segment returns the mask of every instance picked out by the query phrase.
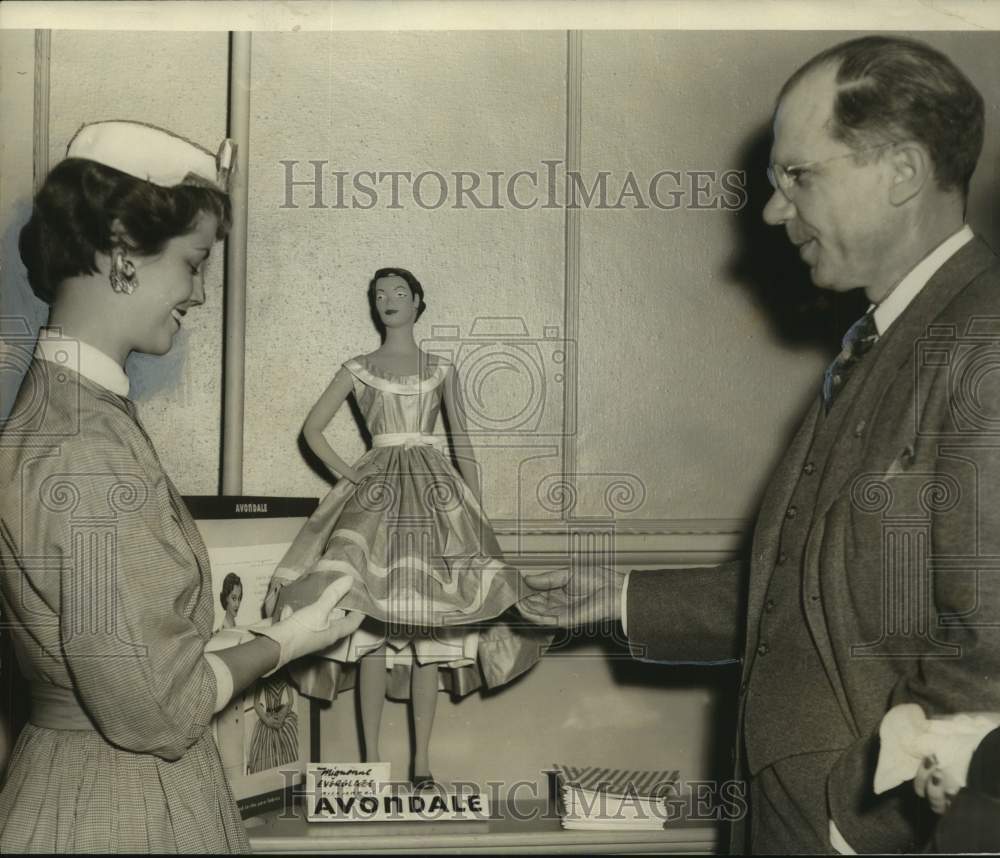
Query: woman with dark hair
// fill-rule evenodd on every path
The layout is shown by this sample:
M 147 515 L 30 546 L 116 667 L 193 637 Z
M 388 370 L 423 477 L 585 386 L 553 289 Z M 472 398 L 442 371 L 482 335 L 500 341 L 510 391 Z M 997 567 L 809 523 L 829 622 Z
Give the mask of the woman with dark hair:
M 220 593 L 220 602 L 225 614 L 220 628 L 236 628 L 236 619 L 242 599 L 243 590 L 242 581 L 236 573 L 230 572 L 225 576 Z
M 254 679 L 353 631 L 360 617 L 335 617 L 335 604 L 347 587 L 326 591 L 318 607 L 273 624 L 250 642 L 206 654 L 214 614 L 208 553 L 177 490 L 165 472 L 131 402 L 124 364 L 131 351 L 166 354 L 188 311 L 204 302 L 203 269 L 213 246 L 228 230 L 231 210 L 226 188 L 231 147 L 225 143 L 218 156 L 160 128 L 129 122 L 100 122 L 82 127 L 37 194 L 30 220 L 20 235 L 20 250 L 33 290 L 52 307 L 0 442 L 0 603 L 21 671 L 30 682 L 31 714 L 15 745 L 0 796 L 0 852 L 245 852 L 249 845 L 211 734 L 209 720 Z
M 482 505 L 477 464 L 467 430 L 457 371 L 450 362 L 417 348 L 413 326 L 425 308 L 423 287 L 413 274 L 402 268 L 380 268 L 369 282 L 368 296 L 384 340 L 378 349 L 345 362 L 306 418 L 303 433 L 307 443 L 332 472 L 342 477 L 304 526 L 274 573 L 269 598 L 279 606 L 298 608 L 311 604 L 332 580 L 353 580 L 354 586 L 342 603 L 369 618 L 348 640 L 324 654 L 332 660 L 329 673 L 302 671 L 298 688 L 305 693 L 330 699 L 336 695 L 340 664 L 360 663 L 360 704 L 366 761 L 380 761 L 380 723 L 385 695 L 411 699 L 415 745 L 410 779 L 417 788 L 434 784 L 428 755 L 440 681 L 457 698 L 485 685 L 493 688 L 508 682 L 534 665 L 551 639 L 551 631 L 519 628 L 499 618 L 521 598 L 521 573 L 503 562 L 500 548 Z M 372 449 L 352 466 L 339 457 L 323 436 L 323 430 L 352 393 L 372 434 Z M 431 434 L 443 405 L 458 468 L 452 466 L 445 438 Z

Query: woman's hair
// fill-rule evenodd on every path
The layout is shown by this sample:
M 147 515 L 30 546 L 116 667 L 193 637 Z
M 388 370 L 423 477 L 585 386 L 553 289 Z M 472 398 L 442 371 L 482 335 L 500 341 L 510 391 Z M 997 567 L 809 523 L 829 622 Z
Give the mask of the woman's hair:
M 113 243 L 112 225 L 116 218 L 124 228 L 129 248 L 137 255 L 152 255 L 160 252 L 168 240 L 191 232 L 200 213 L 215 214 L 219 223 L 217 239 L 223 238 L 231 226 L 231 205 L 228 195 L 214 188 L 193 184 L 162 187 L 87 159 L 67 158 L 53 168 L 35 197 L 31 218 L 20 232 L 19 249 L 33 291 L 43 302 L 52 303 L 57 285 L 69 277 L 97 272 L 95 253 L 110 253 Z
M 227 601 L 234 588 L 238 586 L 242 589 L 242 583 L 240 578 L 236 573 L 230 572 L 224 578 L 220 596 L 220 601 L 223 609 L 226 610 L 228 606 Z
M 374 318 L 379 319 L 378 314 L 375 308 L 375 290 L 376 284 L 379 279 L 391 276 L 397 276 L 405 280 L 409 287 L 412 295 L 419 297 L 419 303 L 416 314 L 418 320 L 426 307 L 423 288 L 420 282 L 410 271 L 400 268 L 388 267 L 376 270 L 370 281 L 368 289 L 368 295 Z

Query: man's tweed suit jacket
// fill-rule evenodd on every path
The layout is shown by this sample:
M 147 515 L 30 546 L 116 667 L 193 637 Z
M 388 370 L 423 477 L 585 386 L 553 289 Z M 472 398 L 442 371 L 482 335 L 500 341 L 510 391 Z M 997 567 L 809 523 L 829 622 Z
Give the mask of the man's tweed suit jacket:
M 1000 709 L 1000 261 L 985 243 L 974 238 L 941 267 L 858 366 L 835 405 L 848 410 L 822 473 L 813 508 L 796 510 L 809 521 L 801 567 L 802 613 L 840 706 L 829 717 L 844 720 L 853 736 L 828 777 L 828 812 L 848 842 L 858 851 L 919 849 L 919 828 L 903 809 L 913 801 L 909 782 L 877 799 L 871 791 L 880 719 L 894 703 L 918 702 L 929 714 Z M 760 510 L 749 563 L 733 561 L 714 568 L 632 572 L 627 593 L 627 630 L 634 654 L 644 659 L 672 662 L 706 662 L 742 659 L 740 730 L 747 696 L 754 693 L 753 667 L 763 606 L 790 497 L 803 468 L 816 421 L 825 419 L 818 400 L 807 416 L 771 479 Z M 767 721 L 769 701 L 754 699 L 755 712 L 775 731 L 792 736 L 798 725 Z M 794 658 L 795 653 L 772 653 L 767 657 Z M 746 777 L 745 765 L 738 760 L 737 773 Z M 740 758 L 743 737 L 734 744 Z

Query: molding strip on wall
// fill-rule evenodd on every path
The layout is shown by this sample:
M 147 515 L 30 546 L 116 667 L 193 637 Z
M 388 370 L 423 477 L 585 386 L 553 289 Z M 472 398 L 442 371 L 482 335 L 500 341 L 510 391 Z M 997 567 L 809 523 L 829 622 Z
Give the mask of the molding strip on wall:
M 246 328 L 246 273 L 248 210 L 251 48 L 251 32 L 231 32 L 229 59 L 229 102 L 228 135 L 237 144 L 236 167 L 230 186 L 233 222 L 226 245 L 223 393 L 222 471 L 221 475 L 222 493 L 226 495 L 242 495 L 243 478 Z
M 34 74 L 33 155 L 33 186 L 35 194 L 39 190 L 49 171 L 50 72 L 51 60 L 51 30 L 37 29 L 35 33 Z
M 570 207 L 567 200 L 564 210 L 565 243 L 564 248 L 564 338 L 570 344 L 575 360 L 566 362 L 563 390 L 563 413 L 562 466 L 564 478 L 571 486 L 575 486 L 577 467 L 576 432 L 565 431 L 567 426 L 576 424 L 579 349 L 577 349 L 579 330 L 580 254 L 580 225 L 581 211 L 579 207 Z M 567 176 L 572 171 L 579 171 L 581 166 L 583 73 L 582 68 L 582 32 L 570 30 L 567 34 L 567 64 L 566 147 L 565 168 Z M 567 508 L 563 513 L 563 518 L 571 518 L 571 511 Z

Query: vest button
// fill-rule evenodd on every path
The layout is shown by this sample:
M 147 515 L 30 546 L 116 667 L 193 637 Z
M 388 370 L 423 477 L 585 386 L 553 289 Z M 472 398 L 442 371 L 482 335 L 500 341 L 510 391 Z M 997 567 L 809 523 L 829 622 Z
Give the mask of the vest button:
M 854 437 L 861 437 L 867 425 L 866 420 L 862 419 L 856 425 L 854 431 Z
M 806 475 L 810 475 L 814 473 L 816 469 L 815 464 L 810 461 L 804 466 L 803 470 Z
M 769 651 L 769 647 L 766 643 L 762 643 L 758 646 L 757 651 L 758 655 L 762 656 L 766 655 Z
M 786 511 L 786 517 L 789 519 L 794 519 L 797 514 L 797 507 L 794 505 L 790 505 Z
M 776 604 L 774 600 L 769 598 L 765 604 L 765 610 L 769 612 L 773 610 Z

